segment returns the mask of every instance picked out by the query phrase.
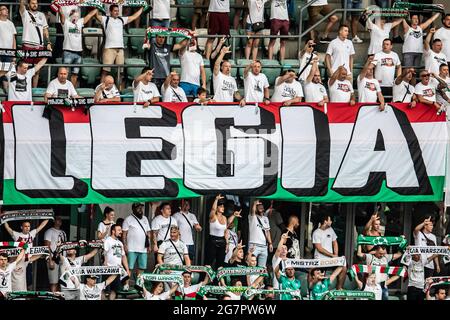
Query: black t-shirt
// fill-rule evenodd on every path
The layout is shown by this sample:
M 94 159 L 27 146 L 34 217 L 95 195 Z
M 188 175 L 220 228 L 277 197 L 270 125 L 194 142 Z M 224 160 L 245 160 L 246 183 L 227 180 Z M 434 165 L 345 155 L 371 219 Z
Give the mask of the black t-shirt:
M 151 41 L 151 46 L 149 52 L 149 67 L 154 69 L 154 79 L 165 79 L 170 72 L 170 54 L 172 51 L 173 45 L 165 43 L 161 46 L 156 45 L 154 37 Z
M 241 276 L 237 276 L 229 277 L 225 277 L 225 282 L 229 285 L 231 285 L 231 281 L 235 279 L 239 279 L 242 283 L 243 287 L 247 285 L 247 280 L 245 275 Z M 247 267 L 247 265 L 245 262 L 241 261 L 242 262 L 235 261 L 232 263 L 225 263 L 224 266 L 225 268 L 230 267 Z
M 287 229 L 282 232 L 284 233 L 288 232 L 288 237 L 285 244 L 286 244 L 288 250 L 287 257 L 290 259 L 300 259 L 300 253 L 299 238 L 298 234 L 297 234 L 294 229 L 294 232 L 288 231 Z

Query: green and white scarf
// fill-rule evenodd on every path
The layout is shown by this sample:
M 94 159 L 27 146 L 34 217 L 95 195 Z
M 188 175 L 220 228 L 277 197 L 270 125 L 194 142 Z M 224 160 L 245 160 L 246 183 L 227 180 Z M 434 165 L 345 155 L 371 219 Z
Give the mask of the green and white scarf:
M 177 283 L 180 287 L 183 286 L 183 278 L 180 273 L 176 275 L 172 274 L 166 274 L 146 273 L 142 273 L 135 284 L 143 288 L 143 282 L 145 281 L 160 282 L 173 282 Z
M 218 280 L 220 281 L 223 277 L 228 276 L 233 276 L 252 275 L 257 275 L 265 277 L 269 276 L 268 275 L 267 269 L 262 267 L 222 267 L 220 268 L 219 268 L 216 274 Z
M 443 277 L 434 277 L 428 278 L 432 280 L 432 282 L 430 283 L 426 282 L 425 289 L 424 287 L 424 292 L 430 291 L 431 287 L 439 285 L 450 285 L 450 276 L 445 276 Z
M 284 289 L 260 289 L 250 288 L 244 292 L 244 297 L 247 299 L 254 295 L 267 294 L 289 294 L 294 297 L 300 298 L 301 300 L 301 294 L 300 290 Z
M 103 12 L 104 12 L 104 6 L 102 1 L 100 0 L 83 0 L 85 1 L 77 0 L 55 0 L 51 2 L 50 8 L 53 12 L 58 13 L 60 7 L 69 6 L 88 7 L 92 7 L 98 9 Z
M 210 267 L 204 266 L 193 266 L 177 265 L 165 264 L 161 264 L 156 267 L 154 272 L 158 274 L 162 271 L 168 270 L 171 271 L 178 271 L 185 272 L 183 271 L 194 272 L 202 272 L 207 273 L 211 281 L 215 278 L 215 274 L 214 270 Z
M 54 214 L 53 209 L 29 209 L 27 210 L 22 210 L 8 211 L 4 213 L 4 214 L 0 216 L 0 225 L 10 221 L 29 220 L 50 219 L 54 220 Z
M 0 242 L 0 247 L 13 248 L 24 248 L 26 251 L 28 248 L 28 243 L 27 243 L 23 241 L 19 242 L 11 241 L 2 241 L 4 242 Z
M 377 266 L 357 264 L 354 264 L 349 271 L 349 275 L 352 280 L 357 276 L 357 273 L 373 273 L 393 275 L 397 275 L 401 277 L 407 277 L 407 268 L 403 267 L 389 266 Z
M 293 268 L 320 268 L 335 267 L 346 266 L 346 259 L 345 255 L 340 257 L 333 258 L 315 259 L 287 259 L 283 261 L 284 268 L 292 267 Z
M 147 28 L 147 35 L 149 40 L 152 36 L 162 36 L 169 37 L 167 36 L 174 37 L 178 37 L 186 39 L 190 39 L 194 36 L 193 35 L 190 30 L 183 28 L 170 28 L 154 26 L 152 27 Z
M 18 299 L 31 298 L 41 299 L 48 300 L 64 300 L 64 296 L 60 293 L 58 292 L 52 293 L 54 292 L 40 291 L 13 291 L 15 292 L 11 292 L 7 293 L 7 299 L 10 300 Z
M 350 299 L 364 299 L 375 300 L 375 293 L 366 291 L 348 290 L 331 290 L 327 292 L 322 296 L 322 300 L 332 300 L 341 298 Z
M 49 255 L 50 253 L 50 249 L 46 246 L 37 246 L 39 247 L 34 247 L 28 248 L 27 252 L 26 252 L 28 256 L 45 255 Z M 16 248 L 12 248 L 10 249 L 6 249 L 0 250 L 0 253 L 6 252 L 8 255 L 8 257 L 15 257 L 19 255 L 21 250 L 22 249 Z
M 444 263 L 449 260 L 450 254 L 450 248 L 446 246 L 409 246 L 406 250 L 401 259 L 401 263 L 404 264 L 409 264 L 411 257 L 411 255 L 416 254 L 440 255 L 444 256 Z
M 359 234 L 357 240 L 357 245 L 371 245 L 375 246 L 378 245 L 391 246 L 398 245 L 401 250 L 405 249 L 407 245 L 407 241 L 405 238 L 401 237 L 394 237 L 390 236 L 386 237 L 378 236 L 366 236 Z
M 239 293 L 243 293 L 250 289 L 252 289 L 251 287 L 243 286 L 217 286 L 205 285 L 207 286 L 202 286 L 197 293 L 198 295 L 203 296 L 209 293 L 212 294 L 222 295 L 228 292 Z

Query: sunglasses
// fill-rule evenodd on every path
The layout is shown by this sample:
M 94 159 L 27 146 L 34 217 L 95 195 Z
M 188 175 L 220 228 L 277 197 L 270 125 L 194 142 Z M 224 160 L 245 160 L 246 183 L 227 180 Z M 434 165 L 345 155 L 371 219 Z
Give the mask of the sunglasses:
M 428 74 L 423 74 L 425 75 L 421 75 L 421 77 L 430 77 L 430 75 Z

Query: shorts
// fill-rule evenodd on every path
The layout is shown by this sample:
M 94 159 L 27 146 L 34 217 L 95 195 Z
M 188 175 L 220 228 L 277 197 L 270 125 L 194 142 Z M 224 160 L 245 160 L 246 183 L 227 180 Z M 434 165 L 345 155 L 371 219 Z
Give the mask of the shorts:
M 194 13 L 196 14 L 200 14 L 205 13 L 205 15 L 208 8 L 198 8 L 198 7 L 203 5 L 205 6 L 209 6 L 209 0 L 194 0 L 193 2 L 194 8 L 195 6 Z
M 262 30 L 261 30 L 257 32 L 253 31 L 252 24 L 248 23 L 246 23 L 246 29 L 245 27 L 246 32 L 258 33 L 262 33 Z
M 323 16 L 324 16 L 331 12 L 332 11 L 332 7 L 331 6 L 327 4 L 328 5 L 313 6 L 309 6 L 308 8 L 308 12 L 310 19 L 310 20 L 314 20 L 319 14 Z M 346 1 L 350 1 L 352 0 L 348 0 Z
M 54 269 L 50 269 L 49 265 L 47 264 L 48 271 L 48 275 L 49 283 L 52 284 L 57 284 L 59 283 L 60 273 L 60 269 L 59 264 L 54 263 L 56 264 L 55 265 Z
M 23 43 L 22 46 L 22 50 L 43 50 L 45 49 L 44 46 L 34 45 L 30 45 Z M 43 58 L 27 58 L 23 60 L 23 61 L 30 64 L 36 64 Z
M 120 48 L 108 48 L 103 50 L 103 64 L 124 64 L 124 49 Z M 110 72 L 111 71 L 111 67 L 103 67 L 103 70 Z
M 218 12 L 209 12 L 208 15 L 209 15 L 208 22 L 208 34 L 211 35 L 229 35 L 230 32 L 229 15 L 228 13 Z
M 147 253 L 137 252 L 128 252 L 127 257 L 128 259 L 129 269 L 132 270 L 134 269 L 136 261 L 137 261 L 137 268 L 143 270 L 145 270 L 147 267 Z
M 161 19 L 163 20 L 155 19 L 151 19 L 150 22 L 150 26 L 157 26 L 162 27 L 169 28 L 170 24 L 170 19 Z
M 81 64 L 82 62 L 81 52 L 79 53 L 71 51 L 64 51 L 63 54 L 63 63 L 66 64 Z M 80 68 L 79 67 L 75 67 L 73 68 L 72 69 L 72 74 L 78 75 L 80 70 Z
M 344 1 L 346 1 L 347 5 L 347 9 L 361 9 L 362 7 L 362 0 L 343 0 L 342 5 L 344 8 Z M 354 16 L 360 16 L 361 14 L 361 12 L 358 12 L 354 11 L 356 12 L 349 12 L 349 15 Z
M 275 19 L 271 19 L 270 22 L 270 34 L 273 35 L 278 35 L 279 32 L 280 34 L 281 35 L 288 35 L 289 33 L 289 20 L 283 20 Z
M 180 82 L 179 86 L 183 89 L 186 95 L 187 96 L 191 96 L 195 97 L 197 96 L 197 92 L 200 87 L 199 85 L 191 84 L 193 83 L 184 82 Z

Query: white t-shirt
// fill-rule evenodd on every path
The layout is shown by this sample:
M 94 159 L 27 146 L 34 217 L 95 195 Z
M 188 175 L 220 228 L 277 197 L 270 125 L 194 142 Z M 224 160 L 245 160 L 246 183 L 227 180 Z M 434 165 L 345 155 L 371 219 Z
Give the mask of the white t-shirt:
M 440 39 L 442 42 L 443 46 L 442 50 L 445 55 L 446 55 L 447 59 L 447 61 L 450 61 L 450 28 L 441 27 L 435 32 L 434 37 L 436 39 Z
M 213 99 L 218 102 L 233 102 L 234 94 L 238 89 L 236 81 L 232 76 L 223 74 L 222 72 L 219 72 L 217 76 L 213 74 L 213 78 L 214 92 L 215 94 Z
M 148 251 L 145 247 L 145 240 L 147 236 L 147 232 L 151 230 L 149 222 L 147 217 L 143 216 L 138 223 L 137 217 L 133 215 L 128 215 L 130 216 L 126 217 L 123 223 L 122 228 L 123 231 L 127 231 L 127 246 L 129 252 L 136 252 L 145 253 Z
M 83 50 L 82 41 L 82 29 L 84 25 L 84 19 L 80 17 L 76 23 L 72 23 L 67 17 L 63 26 L 64 39 L 63 46 L 63 50 L 67 50 L 71 51 L 80 52 L 80 54 Z
M 64 278 L 65 286 L 61 286 L 66 290 L 72 290 L 76 289 L 75 283 L 71 280 L 71 277 L 69 273 L 65 274 L 65 272 L 71 268 L 79 268 L 85 263 L 84 256 L 82 256 L 76 257 L 72 260 L 62 255 L 60 263 L 60 268 L 61 274 L 65 279 Z M 81 281 L 81 277 L 79 276 L 78 275 L 78 279 L 79 283 Z
M 230 5 L 229 0 L 210 0 L 209 5 L 208 12 L 226 12 L 224 13 L 230 12 Z
M 27 291 L 26 270 L 27 267 L 30 261 L 23 259 L 18 263 L 17 262 L 16 267 L 12 273 L 11 276 L 12 291 Z M 1 275 L 0 278 L 1 280 Z
M 244 82 L 245 100 L 247 102 L 263 102 L 264 98 L 264 89 L 269 87 L 268 79 L 265 74 L 261 73 L 255 75 L 250 71 L 249 71 L 246 78 L 244 78 Z
M 426 255 L 421 255 L 421 259 L 418 260 L 420 261 L 414 261 L 411 257 L 407 265 L 408 267 L 408 286 L 410 286 L 415 287 L 420 289 L 424 289 L 425 283 L 425 277 L 424 268 L 427 261 Z
M 158 89 L 154 83 L 150 82 L 145 85 L 141 80 L 136 87 L 134 87 L 134 83 L 133 81 L 134 102 L 147 102 L 147 101 L 156 97 L 160 97 L 161 96 Z
M 145 295 L 145 299 L 148 300 L 168 300 L 170 297 L 170 292 L 168 291 L 164 292 L 159 295 L 155 295 L 147 291 Z
M 439 77 L 440 79 L 446 83 L 447 86 L 446 90 L 444 87 L 443 91 L 448 98 L 450 98 L 450 77 L 442 78 L 444 77 Z M 438 103 L 444 104 L 446 103 L 444 99 L 439 92 L 436 96 L 436 99 Z M 432 78 L 431 77 L 430 82 L 436 89 L 439 85 L 439 82 L 434 78 Z
M 38 230 L 34 229 L 27 234 L 20 232 L 13 231 L 13 235 L 12 236 L 13 240 L 19 242 L 24 241 L 29 245 L 27 246 L 31 247 L 33 246 L 33 242 L 36 236 Z
M 159 216 L 154 217 L 151 224 L 151 230 L 154 231 L 158 231 L 157 237 L 157 241 L 163 241 L 170 238 L 170 227 L 173 226 L 178 226 L 176 219 L 173 218 L 175 217 L 168 216 L 170 217 L 166 218 L 162 215 L 157 215 Z
M 358 91 L 359 99 L 358 99 L 360 103 L 366 102 L 370 103 L 379 101 L 378 100 L 378 98 L 377 93 L 382 91 L 381 90 L 378 80 L 374 79 L 375 78 L 369 79 L 365 77 L 362 80 L 358 75 Z
M 188 101 L 185 93 L 183 89 L 179 86 L 175 88 L 169 85 L 169 86 L 166 91 L 164 84 L 161 88 L 162 93 L 163 97 L 163 102 L 186 102 Z
M 375 300 L 382 300 L 382 290 L 381 285 L 377 283 L 375 286 L 367 286 L 366 284 L 363 291 L 366 292 L 373 292 L 375 295 Z
M 321 6 L 326 5 L 328 4 L 327 0 L 319 0 L 310 5 L 311 6 Z M 307 0 L 307 3 L 311 2 L 313 0 Z
M 105 99 L 110 99 L 118 97 L 120 97 L 120 93 L 116 86 L 114 84 L 111 89 L 107 90 L 107 89 L 102 90 L 102 97 Z M 95 92 L 97 92 L 99 90 L 101 90 L 101 84 L 95 88 Z
M 183 54 L 180 54 L 181 74 L 180 81 L 189 83 L 194 84 L 200 86 L 201 68 L 204 64 L 202 56 L 196 52 L 192 52 L 186 49 Z
M 324 86 L 320 83 L 317 83 L 309 82 L 304 85 L 305 101 L 306 102 L 316 103 L 323 100 L 327 95 L 327 92 Z
M 331 86 L 329 85 L 330 102 L 341 102 L 348 103 L 350 100 L 351 96 L 354 92 L 353 86 L 352 85 L 350 81 L 348 80 L 341 81 L 337 79 Z
M 418 25 L 415 29 L 410 26 L 407 32 L 404 36 L 404 40 L 402 50 L 403 53 L 418 53 L 422 54 L 423 52 L 423 31 L 421 27 L 419 26 Z
M 32 101 L 32 79 L 35 74 L 35 68 L 28 69 L 25 75 L 17 74 L 14 68 L 6 74 L 6 76 L 10 82 L 9 83 L 8 97 L 8 101 Z
M 265 231 L 270 230 L 270 226 L 268 218 L 265 216 L 260 216 L 256 214 L 248 214 L 249 228 L 249 237 L 248 239 L 249 245 L 254 244 L 263 245 L 267 245 L 267 241 L 265 235 Z
M 248 0 L 249 15 L 247 16 L 246 23 L 253 24 L 259 22 L 264 22 L 264 4 L 269 0 Z
M 427 238 L 435 243 L 435 245 L 438 245 L 438 243 L 435 235 L 431 233 L 426 233 L 425 236 L 422 232 L 418 232 L 417 235 L 414 235 L 414 244 L 417 246 L 427 246 L 427 242 L 426 238 Z M 426 268 L 434 269 L 434 261 L 432 260 L 426 264 L 425 265 Z M 423 259 L 428 259 L 433 254 L 424 254 L 422 255 Z
M 394 83 L 396 71 L 397 66 L 401 65 L 400 60 L 396 52 L 391 51 L 390 53 L 386 53 L 381 51 L 375 54 L 374 59 L 377 63 L 375 69 L 374 76 L 379 82 L 381 87 L 392 87 Z
M 326 53 L 331 56 L 332 74 L 336 71 L 338 67 L 344 65 L 348 73 L 351 73 L 349 62 L 350 56 L 355 54 L 354 47 L 352 41 L 346 39 L 343 41 L 338 38 L 336 38 L 329 43 Z
M 418 95 L 422 95 L 422 97 L 429 101 L 436 102 L 436 87 L 432 85 L 432 84 L 431 80 L 428 84 L 429 85 L 425 85 L 420 82 L 416 84 L 415 89 L 415 93 Z
M 122 266 L 122 257 L 125 256 L 125 251 L 122 242 L 117 239 L 115 239 L 111 237 L 107 237 L 104 241 L 104 247 L 105 265 L 108 266 Z
M 300 67 L 299 68 L 299 73 L 300 73 L 308 62 L 309 60 L 309 64 L 308 65 L 302 73 L 299 78 L 299 80 L 301 80 L 306 81 L 306 80 L 309 75 L 312 68 L 312 63 L 311 63 L 312 59 L 313 59 L 317 57 L 317 55 L 313 53 L 312 54 L 308 53 L 305 52 L 302 57 L 299 56 Z M 313 58 L 311 59 L 311 54 Z
M 383 27 L 384 28 L 381 28 L 375 24 L 373 24 L 368 18 L 367 23 L 367 27 L 370 31 L 370 42 L 368 50 L 368 54 L 370 55 L 382 51 L 382 48 L 383 40 L 389 38 L 389 35 L 392 28 L 392 23 L 385 23 Z
M 333 253 L 333 241 L 337 241 L 337 236 L 333 229 L 333 228 L 330 227 L 324 230 L 323 231 L 320 227 L 314 231 L 312 235 L 312 243 L 315 244 L 321 244 L 324 249 L 331 253 Z M 331 258 L 328 256 L 324 255 L 317 250 L 314 250 L 314 259 Z
M 283 20 L 288 20 L 289 22 L 289 17 L 287 7 L 287 0 L 273 0 L 271 1 L 270 20 L 274 19 Z
M 63 84 L 59 82 L 58 77 L 50 82 L 47 88 L 46 93 L 51 94 L 53 98 L 54 97 L 61 98 L 70 98 L 74 97 L 78 95 L 71 81 L 65 80 L 67 81 Z
M 80 284 L 80 300 L 101 300 L 101 294 L 103 290 L 104 290 L 106 286 L 106 285 L 107 284 L 104 282 L 96 284 L 91 289 L 88 285 L 84 284 Z
M 66 233 L 62 230 L 59 230 L 53 227 L 52 227 L 45 232 L 44 236 L 44 240 L 46 241 L 50 241 L 51 245 L 50 244 L 50 249 L 55 252 L 58 243 L 63 242 L 65 242 L 67 239 Z
M 431 49 L 427 50 L 424 50 L 423 55 L 423 57 L 425 65 L 425 70 L 427 70 L 432 73 L 439 74 L 439 68 L 441 64 L 445 64 L 447 63 L 447 59 L 446 55 L 445 55 L 442 50 L 440 53 L 436 53 L 432 50 Z
M 12 263 L 8 264 L 5 270 L 1 269 L 0 270 L 0 292 L 4 295 L 12 291 L 12 283 L 11 278 L 15 268 L 16 268 L 16 261 Z
M 97 231 L 102 232 L 100 233 L 105 233 L 107 231 L 105 238 L 109 236 L 110 234 L 110 229 L 114 222 L 112 222 L 108 224 L 105 224 L 102 220 L 98 225 Z
M 412 101 L 412 97 L 415 92 L 415 87 L 408 83 L 404 81 L 403 81 L 398 85 L 397 86 L 394 82 L 393 91 L 393 102 L 402 102 L 409 103 Z
M 301 85 L 299 81 L 294 80 L 294 81 L 290 83 L 284 82 L 279 85 L 276 85 L 279 79 L 279 77 L 277 77 L 275 81 L 275 85 L 274 92 L 271 99 L 272 102 L 282 102 L 293 99 L 297 97 L 303 97 L 303 90 Z
M 182 212 L 178 212 L 173 215 L 173 217 L 176 221 L 180 231 L 180 239 L 187 245 L 194 245 L 193 234 L 193 227 L 198 224 L 199 224 L 197 219 L 195 215 L 194 214 L 189 212 L 186 214 Z
M 0 48 L 7 49 L 12 49 L 13 47 L 13 43 L 14 37 L 17 33 L 16 29 L 14 25 L 11 21 L 7 19 L 8 20 L 2 21 L 4 20 L 0 20 Z
M 167 238 L 159 247 L 158 254 L 163 254 L 163 262 L 166 264 L 179 265 L 183 265 L 184 255 L 188 255 L 188 251 L 186 245 L 181 240 L 173 241 Z M 180 258 L 180 254 L 183 259 Z M 178 249 L 178 254 L 177 252 Z
M 387 255 L 380 257 L 382 258 L 378 258 L 371 254 L 365 254 L 365 262 L 367 265 L 376 266 L 386 266 L 388 265 L 391 260 L 392 262 L 393 255 L 391 254 L 385 254 Z M 388 274 L 384 274 L 378 273 L 376 275 L 376 282 L 378 283 L 386 281 L 388 278 Z
M 105 35 L 106 39 L 104 49 L 112 48 L 124 48 L 123 35 L 124 25 L 128 24 L 128 17 L 115 18 L 109 17 L 108 26 L 105 31 Z M 104 29 L 105 29 L 106 21 L 108 17 L 102 16 L 102 20 L 101 22 Z
M 153 0 L 153 10 L 151 11 L 151 15 L 152 19 L 156 19 L 161 20 L 166 19 L 170 19 L 170 0 Z
M 28 10 L 24 10 L 21 14 L 22 21 L 23 27 L 23 32 L 22 39 L 23 43 L 33 45 L 44 45 L 43 41 L 44 41 L 43 29 L 48 27 L 47 21 L 46 17 L 44 13 L 38 11 L 34 13 Z M 36 26 L 40 32 L 38 34 Z M 34 16 L 34 21 L 32 20 Z

